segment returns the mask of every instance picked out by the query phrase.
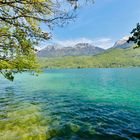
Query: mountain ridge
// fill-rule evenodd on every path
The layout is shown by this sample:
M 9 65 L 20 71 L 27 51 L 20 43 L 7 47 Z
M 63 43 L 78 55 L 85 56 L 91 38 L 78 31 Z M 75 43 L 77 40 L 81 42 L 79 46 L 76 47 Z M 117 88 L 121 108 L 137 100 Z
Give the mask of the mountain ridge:
M 122 49 L 118 48 L 110 49 L 98 55 L 90 56 L 69 56 L 53 58 L 39 58 L 39 62 L 42 68 L 111 68 L 136 67 L 140 67 L 140 48 L 136 49 L 133 49 L 133 47 L 129 47 L 131 48 Z
M 56 57 L 71 56 L 77 56 L 88 55 L 86 56 L 91 55 L 95 55 L 101 53 L 105 51 L 104 49 L 100 48 L 88 43 L 79 43 L 73 46 L 70 46 L 64 47 L 57 45 L 50 45 L 47 47 L 46 47 L 43 49 L 37 52 L 37 55 L 40 57 Z
M 127 41 L 129 37 L 125 37 L 121 39 L 117 41 L 116 41 L 112 47 L 106 50 L 105 50 L 101 48 L 96 46 L 89 43 L 78 43 L 72 46 L 69 46 L 65 47 L 61 45 L 57 44 L 53 45 L 49 45 L 43 49 L 37 52 L 37 56 L 40 57 L 56 57 L 73 56 L 87 56 L 98 55 L 103 53 L 111 49 L 126 49 L 131 47 L 135 45 L 134 44 L 133 42 L 129 42 L 129 44 Z

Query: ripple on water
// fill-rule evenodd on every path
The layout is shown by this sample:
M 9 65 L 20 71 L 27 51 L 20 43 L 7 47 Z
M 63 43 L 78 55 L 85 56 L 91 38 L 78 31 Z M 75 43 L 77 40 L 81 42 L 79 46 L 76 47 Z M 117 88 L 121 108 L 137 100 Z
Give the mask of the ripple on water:
M 25 140 L 36 139 L 45 140 L 46 138 L 46 132 L 48 128 L 48 126 L 44 123 L 44 119 L 43 119 L 41 114 L 39 110 L 41 109 L 37 106 L 29 104 L 21 104 L 19 105 L 23 107 L 19 109 L 17 109 L 14 111 L 10 111 L 6 112 L 5 117 L 6 118 L 0 118 L 0 139 L 3 140 Z
M 140 93 L 139 95 L 140 87 L 140 79 L 137 75 L 140 73 L 135 71 L 125 70 L 108 70 L 101 69 L 103 70 L 95 70 L 77 71 L 79 72 L 70 71 L 64 74 L 59 71 L 57 74 L 53 72 L 49 74 L 49 78 L 43 74 L 43 76 L 36 78 L 24 75 L 24 77 L 18 78 L 15 82 L 11 84 L 5 81 L 0 82 L 1 91 L 0 102 L 0 140 L 48 140 L 46 139 L 55 140 L 124 140 L 132 140 L 130 139 L 139 140 L 140 138 Z

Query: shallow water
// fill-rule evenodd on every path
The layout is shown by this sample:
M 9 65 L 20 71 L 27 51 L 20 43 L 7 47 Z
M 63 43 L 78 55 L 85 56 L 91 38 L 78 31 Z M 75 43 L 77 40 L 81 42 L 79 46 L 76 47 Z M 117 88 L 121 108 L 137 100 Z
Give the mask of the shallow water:
M 54 140 L 115 140 L 125 139 L 140 140 L 140 68 L 136 68 L 134 69 L 85 69 L 53 70 L 47 70 L 37 77 L 26 73 L 16 75 L 15 82 L 10 82 L 1 77 L 0 78 L 0 140 L 45 140 L 49 139 Z

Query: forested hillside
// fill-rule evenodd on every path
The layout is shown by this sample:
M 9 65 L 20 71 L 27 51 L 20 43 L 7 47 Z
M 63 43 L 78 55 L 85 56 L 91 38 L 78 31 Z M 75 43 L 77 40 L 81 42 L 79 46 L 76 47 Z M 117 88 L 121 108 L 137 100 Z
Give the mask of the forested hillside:
M 49 58 L 39 58 L 39 61 L 41 65 L 41 67 L 46 68 L 105 68 L 112 67 L 110 68 L 117 67 L 139 67 L 140 65 L 140 50 L 139 48 L 137 49 L 130 48 L 126 49 L 110 49 L 103 53 L 99 55 L 93 56 L 69 56 L 65 57 Z

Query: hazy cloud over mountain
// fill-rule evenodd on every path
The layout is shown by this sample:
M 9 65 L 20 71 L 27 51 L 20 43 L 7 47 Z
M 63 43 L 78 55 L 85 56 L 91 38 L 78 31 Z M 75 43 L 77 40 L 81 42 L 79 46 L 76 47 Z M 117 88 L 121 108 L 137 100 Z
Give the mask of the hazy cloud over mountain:
M 61 46 L 65 47 L 72 46 L 73 46 L 79 43 L 87 43 L 91 44 L 95 46 L 97 46 L 104 49 L 107 49 L 113 46 L 114 42 L 111 38 L 100 38 L 96 39 L 82 38 L 77 38 L 79 39 L 69 40 L 55 40 L 55 43 L 60 45 Z

